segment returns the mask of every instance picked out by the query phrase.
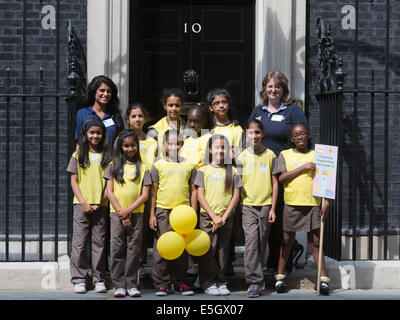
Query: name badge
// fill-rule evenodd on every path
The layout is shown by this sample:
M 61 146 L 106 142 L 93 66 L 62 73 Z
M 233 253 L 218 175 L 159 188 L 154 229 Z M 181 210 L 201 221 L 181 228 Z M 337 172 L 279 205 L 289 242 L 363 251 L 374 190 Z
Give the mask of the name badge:
M 284 119 L 283 115 L 273 114 L 271 118 L 271 121 L 279 121 L 279 122 L 283 120 L 284 120 Z
M 110 119 L 103 120 L 103 122 L 106 128 L 107 127 L 115 125 L 115 123 L 112 118 L 108 118 Z
M 100 158 L 99 154 L 90 154 L 90 160 L 95 161 L 100 159 Z

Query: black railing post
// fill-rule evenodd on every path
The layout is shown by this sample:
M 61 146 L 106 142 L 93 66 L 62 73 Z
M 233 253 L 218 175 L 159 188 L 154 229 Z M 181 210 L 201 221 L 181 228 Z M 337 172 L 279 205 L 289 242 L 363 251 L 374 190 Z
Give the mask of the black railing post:
M 39 80 L 39 87 L 40 91 L 39 104 L 39 116 L 40 122 L 39 137 L 40 137 L 39 142 L 39 167 L 40 165 L 39 172 L 39 261 L 43 261 L 43 139 L 44 123 L 43 118 L 44 114 L 43 109 L 44 99 L 42 95 L 44 90 L 43 69 L 40 67 Z
M 337 170 L 336 199 L 332 203 L 326 226 L 326 231 L 324 237 L 324 251 L 327 256 L 339 260 L 341 259 L 341 252 L 342 220 L 341 216 L 342 210 L 342 161 L 341 157 L 342 139 L 343 104 L 344 96 L 342 92 L 344 84 L 344 79 L 346 75 L 342 68 L 343 64 L 342 60 L 337 57 L 335 46 L 331 33 L 330 25 L 326 26 L 323 20 L 318 17 L 316 28 L 319 39 L 318 48 L 318 63 L 320 68 L 319 72 L 318 81 L 319 93 L 315 95 L 320 107 L 320 144 L 334 145 L 339 147 Z
M 10 183 L 10 98 L 8 95 L 6 98 L 6 162 L 5 193 L 5 261 L 8 262 L 10 258 L 9 255 L 9 225 L 10 197 L 10 193 L 9 189 Z M 8 67 L 7 70 L 6 93 L 9 94 L 11 83 L 10 74 L 10 70 Z
M 79 84 L 81 79 L 77 71 L 77 63 L 76 59 L 77 55 L 76 42 L 75 36 L 71 21 L 68 21 L 68 68 L 67 87 L 68 89 L 66 101 L 68 105 L 68 150 L 71 155 L 75 148 L 75 116 L 78 104 L 81 98 L 79 91 Z M 73 199 L 73 194 L 71 188 L 68 188 L 68 206 L 67 229 L 67 252 L 69 256 L 71 252 L 72 230 L 73 206 L 72 207 Z

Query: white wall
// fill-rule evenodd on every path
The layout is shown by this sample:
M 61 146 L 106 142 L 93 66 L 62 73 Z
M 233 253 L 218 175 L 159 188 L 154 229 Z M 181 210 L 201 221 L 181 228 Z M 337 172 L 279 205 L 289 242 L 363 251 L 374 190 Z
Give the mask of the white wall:
M 260 102 L 258 93 L 261 89 L 261 82 L 266 73 L 272 70 L 279 70 L 285 74 L 289 80 L 291 98 L 304 100 L 305 82 L 305 38 L 306 0 L 258 0 L 256 3 L 256 72 L 256 103 Z
M 113 79 L 119 89 L 120 109 L 124 112 L 127 106 L 129 90 L 129 0 L 88 0 L 87 10 L 88 14 L 87 45 L 88 82 L 97 75 L 103 74 Z

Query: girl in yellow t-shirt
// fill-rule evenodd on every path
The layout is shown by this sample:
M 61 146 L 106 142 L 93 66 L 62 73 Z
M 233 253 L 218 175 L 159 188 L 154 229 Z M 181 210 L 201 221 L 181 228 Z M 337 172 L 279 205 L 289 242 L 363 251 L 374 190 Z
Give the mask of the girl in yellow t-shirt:
M 158 144 L 158 156 L 160 159 L 165 157 L 165 151 L 163 148 L 163 141 L 164 133 L 169 130 L 174 129 L 181 132 L 185 125 L 184 121 L 180 116 L 184 101 L 184 94 L 182 90 L 178 88 L 167 88 L 163 90 L 162 96 L 160 101 L 167 115 L 161 119 L 155 124 L 149 127 L 148 134 L 156 140 Z
M 200 215 L 200 228 L 209 234 L 211 241 L 211 246 L 208 252 L 199 258 L 199 275 L 200 283 L 206 294 L 213 295 L 229 295 L 230 291 L 227 287 L 226 273 L 233 222 L 232 215 L 239 200 L 242 183 L 240 176 L 237 173 L 237 169 L 232 166 L 231 151 L 228 139 L 223 135 L 214 135 L 209 140 L 206 155 L 205 165 L 199 169 L 196 177 L 195 184 L 197 186 L 198 198 L 201 206 Z
M 278 273 L 275 277 L 276 279 L 275 287 L 278 293 L 286 292 L 287 288 L 284 271 L 296 233 L 297 232 L 307 232 L 308 242 L 311 248 L 316 266 L 319 260 L 319 249 L 320 225 L 321 219 L 326 219 L 330 203 L 327 199 L 321 207 L 321 198 L 312 195 L 312 182 L 316 167 L 314 161 L 314 150 L 311 149 L 311 135 L 306 125 L 301 123 L 297 123 L 291 128 L 290 135 L 294 148 L 282 151 L 277 159 L 273 174 L 278 177 L 279 182 L 283 184 L 284 188 L 283 233 L 283 238 L 279 260 Z M 324 256 L 322 253 L 321 266 L 321 279 L 320 292 L 325 295 L 329 295 L 328 279 L 325 266 Z
M 162 258 L 157 249 L 157 242 L 160 236 L 167 232 L 172 230 L 169 220 L 170 213 L 176 206 L 184 204 L 192 206 L 196 212 L 197 208 L 197 192 L 193 182 L 196 175 L 195 165 L 180 158 L 179 152 L 183 144 L 183 135 L 175 130 L 169 130 L 164 133 L 163 143 L 166 151 L 166 155 L 164 159 L 160 159 L 154 163 L 151 171 L 152 183 L 150 219 L 149 223 L 151 229 L 155 231 L 155 239 L 153 249 L 153 255 L 152 276 L 154 285 L 157 289 L 156 296 L 165 296 L 169 294 L 171 285 L 173 285 L 176 294 L 185 295 L 193 295 L 193 291 L 186 285 L 186 275 L 188 263 L 187 253 L 185 250 L 179 258 L 170 261 Z
M 213 126 L 211 134 L 221 134 L 227 137 L 230 144 L 235 152 L 236 157 L 244 147 L 245 138 L 243 128 L 237 123 L 232 103 L 232 99 L 230 93 L 226 89 L 220 88 L 216 88 L 207 93 L 207 103 L 212 116 Z
M 141 160 L 147 167 L 149 171 L 150 171 L 157 156 L 157 141 L 155 140 L 149 135 L 144 132 L 143 127 L 146 122 L 148 117 L 148 113 L 141 103 L 137 102 L 129 106 L 126 111 L 125 119 L 130 129 L 134 130 L 137 134 L 139 139 L 139 148 Z M 149 229 L 148 223 L 150 210 L 150 198 L 145 204 L 143 220 L 147 222 L 143 224 L 143 237 L 141 253 L 141 258 L 139 270 L 139 278 L 143 278 L 148 274 L 144 266 L 147 261 L 147 253 Z
M 139 139 L 139 149 L 141 160 L 148 168 L 150 171 L 157 155 L 157 142 L 143 131 L 143 127 L 147 120 L 148 113 L 141 103 L 136 102 L 131 105 L 127 108 L 126 113 L 125 119 L 128 124 L 129 128 L 135 131 Z
M 204 105 L 195 105 L 189 108 L 186 128 L 184 130 L 185 140 L 180 152 L 180 156 L 195 165 L 197 170 L 204 165 L 205 150 L 209 138 L 212 136 L 210 132 L 211 126 L 211 121 L 207 107 Z M 188 258 L 189 262 L 187 274 L 194 275 L 198 274 L 197 265 L 197 258 L 190 255 Z M 195 280 L 195 285 L 197 285 L 199 281 Z
M 247 143 L 248 147 L 239 155 L 238 168 L 241 172 L 243 184 L 241 191 L 241 201 L 240 210 L 242 213 L 242 225 L 244 232 L 245 239 L 244 262 L 244 269 L 245 279 L 248 286 L 247 296 L 253 298 L 258 297 L 261 293 L 264 280 L 263 267 L 267 243 L 269 236 L 272 222 L 273 224 L 276 218 L 275 211 L 279 187 L 277 178 L 271 174 L 276 158 L 273 151 L 265 147 L 262 143 L 262 139 L 264 135 L 264 128 L 262 123 L 258 120 L 254 119 L 249 121 L 246 132 Z
M 196 165 L 196 169 L 199 169 L 204 163 L 205 151 L 208 140 L 211 136 L 210 129 L 211 131 L 211 121 L 206 106 L 202 105 L 197 105 L 190 108 L 188 112 L 188 119 L 186 127 L 184 130 L 184 133 L 186 137 L 182 148 L 180 151 L 180 155 L 187 160 Z
M 111 154 L 106 134 L 106 128 L 102 121 L 96 118 L 90 118 L 83 123 L 80 137 L 78 143 L 78 151 L 74 152 L 70 160 L 67 170 L 71 175 L 71 185 L 74 195 L 74 204 L 72 246 L 70 262 L 71 278 L 76 293 L 86 293 L 86 284 L 89 274 L 87 251 L 87 244 L 91 232 L 92 253 L 91 251 L 92 261 L 93 281 L 95 285 L 95 291 L 99 293 L 103 293 L 107 291 L 104 284 L 105 268 L 105 251 L 106 227 L 108 207 L 108 202 L 104 194 L 105 186 L 105 181 L 103 178 L 104 171 L 111 159 Z
M 232 157 L 234 160 L 233 164 L 235 165 L 235 162 L 238 156 L 245 147 L 245 135 L 242 127 L 238 124 L 236 114 L 233 105 L 233 100 L 230 94 L 226 89 L 220 88 L 215 88 L 207 93 L 207 103 L 213 119 L 213 128 L 210 134 L 221 134 L 226 136 L 232 149 Z M 240 231 L 240 214 L 234 216 L 234 225 L 232 229 L 232 233 L 229 258 L 227 274 L 234 275 L 233 265 L 232 262 L 236 260 L 235 251 L 236 236 Z
M 151 182 L 150 173 L 145 164 L 141 162 L 141 158 L 139 150 L 139 140 L 137 135 L 132 129 L 125 129 L 117 138 L 114 150 L 114 160 L 107 168 L 103 176 L 107 181 L 106 194 L 111 203 L 110 210 L 111 244 L 110 248 L 111 258 L 111 278 L 115 288 L 114 297 L 124 297 L 127 293 L 132 297 L 140 297 L 141 293 L 136 286 L 137 275 L 139 267 L 142 241 L 144 204 L 149 197 Z

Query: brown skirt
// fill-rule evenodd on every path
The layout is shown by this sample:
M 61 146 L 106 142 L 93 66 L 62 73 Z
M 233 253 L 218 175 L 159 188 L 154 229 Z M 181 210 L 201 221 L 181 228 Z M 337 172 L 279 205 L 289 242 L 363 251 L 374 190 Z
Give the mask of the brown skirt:
M 291 206 L 285 204 L 283 212 L 283 231 L 290 232 L 309 232 L 320 228 L 321 223 L 320 206 Z

